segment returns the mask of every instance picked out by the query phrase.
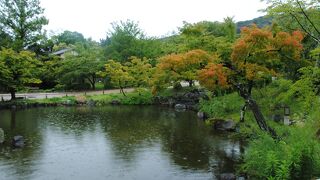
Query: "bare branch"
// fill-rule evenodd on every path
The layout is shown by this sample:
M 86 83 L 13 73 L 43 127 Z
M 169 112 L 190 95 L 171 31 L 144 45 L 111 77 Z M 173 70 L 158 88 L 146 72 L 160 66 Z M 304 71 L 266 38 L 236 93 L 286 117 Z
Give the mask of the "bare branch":
M 301 11 L 306 18 L 308 20 L 311 25 L 315 30 L 318 34 L 319 36 L 320 34 L 320 32 L 315 25 L 311 20 L 302 7 L 301 3 L 297 0 L 296 0 L 297 4 L 298 4 Z
M 320 43 L 320 40 L 316 37 L 310 32 L 307 30 L 305 28 L 301 23 L 297 17 L 292 13 L 290 11 L 291 16 L 294 17 L 294 18 L 305 33 L 306 33 L 311 37 L 317 42 Z

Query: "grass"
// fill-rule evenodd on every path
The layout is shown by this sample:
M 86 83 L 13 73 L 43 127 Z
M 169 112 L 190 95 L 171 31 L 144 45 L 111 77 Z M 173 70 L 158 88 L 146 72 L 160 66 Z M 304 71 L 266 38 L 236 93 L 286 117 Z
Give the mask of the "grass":
M 200 111 L 207 113 L 210 117 L 214 118 L 235 119 L 239 119 L 240 117 L 240 110 L 241 108 L 244 104 L 244 100 L 236 93 L 233 93 L 222 96 L 214 97 L 210 97 L 209 100 L 201 100 L 200 103 Z
M 109 104 L 116 101 L 121 104 L 126 105 L 144 105 L 153 104 L 153 97 L 150 90 L 144 89 L 138 89 L 133 92 L 128 93 L 127 92 L 125 97 L 123 94 L 118 93 L 102 95 L 96 95 L 86 96 L 86 99 L 89 100 L 96 102 L 96 105 L 104 105 Z
M 11 101 L 0 102 L 0 108 L 9 108 L 13 106 L 13 105 L 21 107 L 36 105 L 69 105 L 84 104 L 90 101 L 94 101 L 95 105 L 100 106 L 110 104 L 114 102 L 124 105 L 148 105 L 153 104 L 153 96 L 150 90 L 146 89 L 137 89 L 133 92 L 126 93 L 126 97 L 122 94 L 118 93 L 99 95 L 88 95 L 72 96 L 58 97 L 43 99 L 22 99 Z
M 76 100 L 74 96 L 66 96 L 64 97 L 58 97 L 43 99 L 37 99 L 27 100 L 23 100 L 27 103 L 32 103 L 30 104 L 34 103 L 47 104 L 55 104 L 66 103 L 64 102 L 71 101 L 69 102 L 75 104 Z

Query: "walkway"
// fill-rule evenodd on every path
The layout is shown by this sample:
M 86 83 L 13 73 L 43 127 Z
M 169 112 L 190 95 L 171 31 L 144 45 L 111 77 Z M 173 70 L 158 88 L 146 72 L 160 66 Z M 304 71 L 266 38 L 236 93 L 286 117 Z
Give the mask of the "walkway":
M 18 97 L 26 99 L 41 99 L 57 97 L 69 96 L 86 95 L 92 95 L 105 94 L 120 93 L 120 90 L 118 89 L 111 89 L 113 90 L 108 90 L 90 91 L 86 91 L 68 92 L 63 92 L 45 93 L 18 93 L 17 92 L 16 97 Z M 6 101 L 11 99 L 11 95 L 9 94 L 0 94 L 0 102 L 2 99 Z M 135 89 L 131 88 L 128 88 L 123 90 L 126 92 L 131 92 Z

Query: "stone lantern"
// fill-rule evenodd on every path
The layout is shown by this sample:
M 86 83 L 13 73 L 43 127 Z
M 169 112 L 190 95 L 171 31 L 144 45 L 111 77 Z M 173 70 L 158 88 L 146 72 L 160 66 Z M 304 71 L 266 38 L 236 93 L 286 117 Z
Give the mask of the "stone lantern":
M 290 125 L 290 108 L 288 106 L 284 106 L 284 125 Z

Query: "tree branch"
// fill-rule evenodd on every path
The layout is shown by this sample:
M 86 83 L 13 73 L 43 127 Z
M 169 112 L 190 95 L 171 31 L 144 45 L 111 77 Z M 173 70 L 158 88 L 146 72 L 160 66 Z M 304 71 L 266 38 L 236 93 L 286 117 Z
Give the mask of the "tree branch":
M 319 36 L 320 34 L 320 32 L 315 25 L 311 20 L 302 7 L 301 3 L 297 0 L 296 0 L 297 4 L 298 4 L 301 11 L 306 18 L 314 29 L 315 29 L 318 34 Z
M 320 40 L 316 37 L 313 35 L 312 34 L 312 33 L 305 29 L 305 28 L 301 23 L 297 17 L 292 13 L 290 11 L 290 15 L 294 18 L 305 33 L 306 33 L 311 37 L 317 42 L 320 43 Z

